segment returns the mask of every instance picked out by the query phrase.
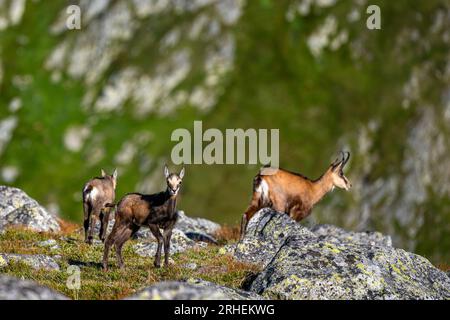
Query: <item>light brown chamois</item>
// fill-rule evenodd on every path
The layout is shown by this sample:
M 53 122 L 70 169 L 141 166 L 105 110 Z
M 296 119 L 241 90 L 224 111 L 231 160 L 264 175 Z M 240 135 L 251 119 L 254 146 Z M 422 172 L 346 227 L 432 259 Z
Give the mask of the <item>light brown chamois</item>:
M 101 177 L 97 177 L 92 179 L 88 182 L 85 185 L 82 192 L 83 198 L 84 220 L 85 242 L 92 244 L 93 238 L 93 234 L 97 217 L 100 219 L 101 223 L 99 238 L 104 241 L 108 224 L 111 208 L 114 207 L 115 192 L 117 181 L 117 170 L 114 170 L 113 175 L 107 175 L 102 168 L 101 173 Z
M 318 202 L 330 191 L 336 187 L 348 190 L 351 188 L 351 184 L 347 178 L 343 175 L 343 169 L 350 157 L 349 151 L 345 154 L 341 151 L 341 157 L 336 159 L 322 176 L 315 180 L 311 180 L 302 175 L 281 169 L 276 169 L 265 167 L 256 175 L 253 181 L 253 194 L 251 202 L 249 206 L 243 215 L 241 225 L 241 240 L 245 233 L 248 222 L 257 211 L 265 207 L 270 207 L 276 211 L 286 213 L 296 221 L 300 221 L 309 215 L 314 205 Z
M 103 268 L 106 272 L 108 268 L 108 260 L 110 248 L 114 244 L 115 246 L 118 264 L 120 268 L 124 267 L 122 255 L 122 245 L 139 230 L 141 226 L 148 226 L 155 237 L 157 241 L 157 247 L 154 264 L 156 268 L 160 268 L 161 250 L 164 243 L 164 248 L 165 258 L 164 263 L 167 268 L 169 261 L 170 242 L 173 228 L 177 220 L 176 204 L 177 200 L 177 196 L 181 186 L 185 171 L 184 167 L 179 174 L 174 173 L 170 173 L 166 165 L 164 170 L 167 186 L 166 190 L 156 194 L 146 195 L 138 193 L 131 193 L 124 196 L 118 203 L 115 218 L 115 223 L 112 230 L 105 243 L 103 262 Z M 161 227 L 164 230 L 162 235 L 160 231 Z

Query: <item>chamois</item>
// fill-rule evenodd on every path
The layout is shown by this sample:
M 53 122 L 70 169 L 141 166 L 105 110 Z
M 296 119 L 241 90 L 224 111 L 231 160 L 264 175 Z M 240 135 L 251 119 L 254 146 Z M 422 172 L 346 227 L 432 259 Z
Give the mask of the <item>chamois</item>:
M 311 180 L 302 175 L 281 169 L 276 169 L 265 167 L 254 177 L 253 184 L 253 193 L 251 203 L 243 215 L 241 223 L 241 240 L 243 239 L 248 222 L 255 213 L 260 209 L 265 207 L 269 207 L 279 212 L 285 212 L 296 221 L 300 221 L 309 215 L 314 205 L 318 202 L 330 191 L 336 187 L 348 190 L 351 188 L 351 184 L 347 178 L 343 175 L 343 169 L 350 157 L 349 151 L 345 154 L 341 150 L 341 157 L 336 159 L 322 176 L 315 180 Z
M 113 175 L 107 175 L 103 169 L 101 171 L 101 177 L 97 177 L 92 179 L 85 184 L 82 193 L 83 198 L 84 220 L 85 242 L 92 245 L 93 238 L 93 234 L 97 217 L 101 220 L 101 225 L 99 235 L 100 239 L 104 241 L 109 220 L 111 208 L 114 207 L 115 192 L 117 181 L 117 170 L 114 170 Z
M 167 188 L 164 192 L 148 195 L 137 193 L 131 193 L 124 196 L 120 201 L 117 206 L 115 221 L 113 228 L 105 243 L 103 262 L 103 269 L 106 271 L 108 267 L 109 252 L 112 245 L 115 245 L 118 264 L 120 268 L 124 267 L 122 255 L 122 247 L 125 242 L 139 230 L 141 226 L 148 226 L 157 240 L 157 249 L 155 257 L 154 266 L 159 268 L 160 266 L 162 243 L 164 247 L 165 258 L 164 263 L 166 267 L 168 266 L 171 235 L 178 216 L 176 210 L 177 196 L 181 186 L 185 171 L 184 167 L 179 174 L 174 173 L 170 173 L 166 165 L 163 172 L 166 178 Z M 164 230 L 162 235 L 160 231 L 161 227 Z

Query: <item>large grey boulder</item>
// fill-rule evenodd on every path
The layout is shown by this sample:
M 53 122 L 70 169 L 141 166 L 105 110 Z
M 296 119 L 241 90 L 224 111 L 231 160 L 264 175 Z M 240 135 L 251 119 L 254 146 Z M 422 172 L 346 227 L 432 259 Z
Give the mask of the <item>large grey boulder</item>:
M 199 279 L 189 279 L 185 282 L 177 281 L 169 281 L 157 283 L 140 291 L 127 299 L 138 300 L 259 300 L 263 298 L 255 293 L 248 292 L 241 290 L 218 285 L 210 282 Z
M 32 254 L 18 254 L 4 253 L 0 253 L 0 268 L 7 266 L 14 262 L 21 262 L 37 270 L 41 269 L 52 270 L 60 270 L 58 263 L 51 257 L 46 255 L 40 254 L 30 255 Z
M 51 289 L 28 280 L 22 280 L 12 277 L 5 275 L 0 275 L 0 300 L 67 300 L 68 298 L 62 295 Z
M 264 208 L 255 214 L 249 222 L 247 226 L 245 238 L 236 245 L 227 249 L 228 252 L 233 251 L 236 258 L 246 262 L 258 264 L 265 266 L 269 263 L 280 249 L 290 237 L 294 235 L 298 237 L 302 237 L 307 239 L 316 238 L 316 235 L 291 219 L 284 214 L 274 211 L 268 208 Z
M 363 244 L 371 245 L 392 246 L 392 241 L 390 236 L 383 235 L 379 232 L 373 231 L 357 232 L 347 231 L 336 226 L 324 224 L 320 225 L 316 225 L 310 229 L 320 240 L 326 240 L 337 243 L 343 241 L 348 241 L 357 242 Z
M 266 209 L 260 211 L 251 221 L 243 242 L 237 245 L 235 256 L 246 261 L 254 254 L 269 262 L 248 286 L 248 289 L 267 298 L 292 299 L 450 299 L 450 278 L 443 272 L 436 268 L 426 259 L 420 256 L 391 246 L 387 238 L 371 233 L 348 233 L 338 228 L 316 228 L 311 232 L 285 215 Z M 267 243 L 274 244 L 266 248 Z M 263 253 L 258 251 L 268 251 Z
M 60 227 L 55 217 L 46 211 L 43 207 L 39 205 L 37 201 L 28 196 L 24 191 L 16 188 L 4 186 L 0 186 L 0 230 L 7 226 L 16 225 L 27 227 L 37 231 L 54 232 L 60 231 Z

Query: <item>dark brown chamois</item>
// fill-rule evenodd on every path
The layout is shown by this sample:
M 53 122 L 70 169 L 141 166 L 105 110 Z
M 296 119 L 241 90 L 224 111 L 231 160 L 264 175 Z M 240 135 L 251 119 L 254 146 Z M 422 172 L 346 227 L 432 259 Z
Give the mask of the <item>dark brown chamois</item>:
M 85 184 L 82 193 L 83 200 L 84 218 L 85 242 L 92 244 L 93 238 L 93 234 L 97 217 L 100 219 L 101 223 L 99 238 L 104 242 L 111 209 L 114 205 L 116 184 L 117 184 L 117 170 L 114 170 L 113 175 L 107 175 L 102 168 L 101 172 L 102 176 L 94 178 Z
M 296 221 L 300 221 L 309 215 L 314 205 L 318 202 L 330 191 L 336 187 L 348 190 L 351 188 L 351 184 L 347 178 L 343 175 L 343 169 L 350 157 L 349 151 L 345 154 L 341 151 L 341 158 L 338 157 L 321 177 L 315 180 L 310 180 L 302 175 L 284 170 L 264 167 L 260 171 L 255 177 L 253 181 L 253 195 L 250 205 L 243 215 L 241 225 L 241 239 L 243 238 L 248 222 L 255 213 L 262 208 L 269 207 L 279 212 L 285 212 Z
M 158 269 L 160 266 L 162 243 L 164 247 L 165 258 L 164 263 L 167 268 L 169 261 L 170 242 L 173 228 L 177 220 L 177 214 L 176 210 L 177 196 L 181 186 L 185 170 L 183 168 L 179 174 L 174 173 L 170 173 L 165 165 L 164 170 L 167 186 L 166 190 L 156 194 L 146 195 L 138 193 L 133 193 L 125 195 L 120 201 L 117 206 L 115 221 L 113 228 L 105 243 L 103 262 L 103 269 L 106 271 L 108 267 L 109 252 L 112 245 L 115 245 L 118 264 L 120 268 L 124 267 L 122 255 L 122 247 L 125 242 L 139 230 L 141 226 L 148 226 L 158 242 L 154 264 Z M 161 227 L 164 230 L 162 235 L 160 231 Z

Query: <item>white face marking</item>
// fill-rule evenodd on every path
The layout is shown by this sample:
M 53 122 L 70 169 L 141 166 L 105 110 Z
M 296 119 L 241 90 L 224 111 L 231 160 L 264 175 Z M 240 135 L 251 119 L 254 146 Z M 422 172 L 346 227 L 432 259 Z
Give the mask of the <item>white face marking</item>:
M 167 183 L 169 191 L 172 195 L 176 195 L 178 192 L 180 188 L 182 179 L 176 175 L 170 175 L 168 179 L 167 178 Z

